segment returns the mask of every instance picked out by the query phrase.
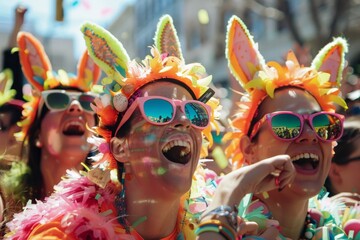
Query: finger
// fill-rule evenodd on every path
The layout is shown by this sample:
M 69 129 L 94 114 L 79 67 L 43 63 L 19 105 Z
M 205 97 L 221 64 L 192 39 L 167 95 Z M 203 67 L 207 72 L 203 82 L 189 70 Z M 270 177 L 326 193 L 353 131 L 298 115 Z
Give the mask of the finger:
M 239 226 L 238 235 L 241 236 L 246 234 L 247 235 L 256 235 L 256 234 L 258 230 L 258 224 L 256 222 L 252 222 L 248 221 L 250 222 L 242 222 Z
M 260 236 L 265 239 L 277 239 L 275 238 L 279 235 L 279 231 L 278 228 L 272 226 L 272 227 L 267 228 Z

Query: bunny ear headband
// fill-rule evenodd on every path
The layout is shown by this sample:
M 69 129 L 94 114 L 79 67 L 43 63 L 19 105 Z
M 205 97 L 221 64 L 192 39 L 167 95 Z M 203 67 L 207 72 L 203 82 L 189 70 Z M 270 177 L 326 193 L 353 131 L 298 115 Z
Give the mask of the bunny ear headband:
M 22 108 L 23 101 L 15 99 L 13 98 L 16 94 L 16 90 L 11 88 L 13 84 L 13 78 L 12 71 L 9 69 L 4 69 L 0 74 L 0 107 L 4 105 L 5 104 L 9 104 L 17 106 L 21 108 Z
M 260 104 L 267 96 L 273 97 L 275 89 L 286 86 L 294 86 L 305 90 L 314 96 L 324 111 L 335 111 L 335 103 L 347 109 L 345 101 L 339 95 L 340 91 L 339 89 L 345 62 L 344 55 L 348 51 L 346 39 L 340 38 L 336 38 L 322 49 L 320 51 L 314 59 L 310 67 L 305 67 L 301 66 L 293 52 L 289 51 L 284 67 L 276 62 L 268 62 L 266 65 L 263 57 L 258 50 L 257 46 L 244 23 L 238 17 L 234 16 L 228 22 L 226 45 L 226 56 L 230 71 L 246 92 L 239 105 L 238 113 L 234 117 L 232 121 L 232 125 L 235 131 L 228 133 L 224 136 L 224 140 L 232 139 L 231 143 L 226 150 L 226 155 L 231 159 L 236 168 L 242 165 L 243 157 L 238 147 L 241 136 L 248 133 L 251 122 L 255 115 Z
M 97 163 L 107 162 L 111 168 L 115 168 L 116 164 L 115 160 L 109 151 L 109 143 L 113 133 L 116 124 L 131 104 L 129 100 L 138 89 L 151 82 L 164 79 L 171 79 L 189 88 L 198 100 L 203 95 L 209 93 L 209 85 L 212 78 L 206 74 L 205 68 L 200 63 L 185 64 L 183 59 L 179 41 L 172 19 L 169 15 L 165 15 L 159 20 L 155 37 L 155 46 L 151 47 L 151 55 L 146 56 L 142 62 L 138 63 L 135 60 L 131 61 L 123 45 L 109 32 L 103 28 L 95 24 L 89 23 L 84 23 L 81 28 L 90 55 L 102 70 L 106 73 L 108 77 L 103 79 L 104 95 L 95 100 L 95 104 L 93 108 L 100 118 L 100 122 L 99 126 L 95 128 L 95 132 L 104 138 L 93 143 L 98 145 L 101 153 Z M 214 110 L 219 105 L 216 99 L 212 98 L 206 103 Z M 211 134 L 211 127 L 202 131 L 211 144 L 212 139 Z M 212 126 L 217 127 L 212 116 L 211 123 Z M 210 93 L 208 99 L 213 95 Z
M 23 119 L 24 119 L 20 124 L 22 131 L 16 134 L 17 138 L 23 140 L 30 126 L 36 118 L 42 91 L 53 89 L 59 87 L 73 87 L 86 92 L 90 91 L 93 85 L 96 83 L 100 76 L 100 69 L 92 60 L 86 51 L 83 54 L 78 63 L 77 76 L 67 74 L 64 70 L 60 70 L 56 73 L 52 71 L 52 67 L 48 57 L 41 43 L 32 34 L 25 32 L 20 32 L 17 37 L 17 40 L 19 48 L 19 54 L 23 72 L 26 78 L 33 88 L 27 92 L 29 93 L 24 93 L 24 97 L 28 102 L 24 104 Z

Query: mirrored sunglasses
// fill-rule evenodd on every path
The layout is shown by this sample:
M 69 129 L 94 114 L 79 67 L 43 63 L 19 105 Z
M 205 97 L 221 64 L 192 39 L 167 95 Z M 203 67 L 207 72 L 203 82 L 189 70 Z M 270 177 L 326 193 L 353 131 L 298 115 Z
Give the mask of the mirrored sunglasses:
M 138 106 L 142 115 L 145 120 L 150 123 L 156 125 L 165 125 L 170 123 L 174 120 L 177 108 L 177 106 L 181 106 L 181 111 L 185 114 L 188 120 L 190 120 L 192 126 L 198 129 L 205 129 L 209 125 L 210 119 L 210 114 L 211 110 L 210 107 L 202 102 L 195 100 L 184 100 L 186 101 L 165 98 L 165 97 L 152 96 L 150 97 L 138 97 L 132 104 L 126 112 L 123 117 L 117 128 L 116 132 L 123 126 L 133 113 Z
M 342 135 L 343 131 L 343 126 L 344 116 L 339 114 L 334 113 L 324 112 L 324 111 L 311 114 L 298 114 L 293 112 L 287 111 L 279 111 L 264 115 L 254 126 L 253 130 L 250 135 L 250 140 L 254 137 L 260 128 L 262 124 L 266 121 L 272 131 L 272 134 L 278 139 L 286 141 L 291 141 L 297 139 L 301 134 L 304 128 L 305 120 L 309 121 L 309 125 L 316 134 L 317 138 L 323 141 L 335 141 L 339 139 Z

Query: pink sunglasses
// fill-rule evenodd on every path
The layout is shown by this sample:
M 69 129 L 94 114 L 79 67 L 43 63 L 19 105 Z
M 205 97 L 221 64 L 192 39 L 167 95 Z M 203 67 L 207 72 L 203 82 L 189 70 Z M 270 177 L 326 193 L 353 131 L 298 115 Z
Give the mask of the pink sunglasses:
M 185 101 L 156 96 L 152 96 L 148 97 L 140 97 L 136 98 L 124 115 L 116 130 L 116 132 L 122 127 L 131 116 L 138 106 L 144 119 L 148 122 L 155 125 L 164 125 L 168 124 L 174 120 L 176 111 L 176 106 L 180 106 L 182 111 L 190 121 L 192 126 L 198 129 L 205 129 L 209 124 L 210 120 L 210 114 L 211 110 L 209 106 L 197 100 L 185 100 Z
M 250 135 L 251 140 L 256 135 L 260 128 L 262 124 L 266 121 L 271 129 L 274 136 L 278 139 L 286 141 L 291 141 L 297 139 L 301 134 L 303 130 L 305 120 L 309 121 L 309 125 L 316 134 L 317 138 L 323 141 L 335 141 L 339 139 L 342 135 L 343 131 L 343 126 L 344 116 L 336 113 L 324 112 L 324 111 L 311 114 L 300 114 L 289 111 L 276 111 L 278 112 L 269 113 L 265 115 L 255 124 L 253 129 Z

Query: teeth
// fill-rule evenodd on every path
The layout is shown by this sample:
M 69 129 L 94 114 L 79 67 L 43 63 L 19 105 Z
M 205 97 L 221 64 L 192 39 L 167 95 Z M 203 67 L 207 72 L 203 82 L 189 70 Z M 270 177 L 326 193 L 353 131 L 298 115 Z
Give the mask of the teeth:
M 319 156 L 315 154 L 311 153 L 303 153 L 299 154 L 295 156 L 294 155 L 291 159 L 292 161 L 296 161 L 300 159 L 313 159 L 313 161 L 319 161 Z
M 175 140 L 166 144 L 164 148 L 163 147 L 163 152 L 167 152 L 168 151 L 172 148 L 176 146 L 186 147 L 185 148 L 180 152 L 180 156 L 184 156 L 190 152 L 190 143 L 186 141 L 179 140 Z
M 84 131 L 85 130 L 83 124 L 79 123 L 81 122 L 75 121 L 70 121 L 72 122 L 67 122 L 69 123 L 65 124 L 64 128 L 65 130 L 69 128 L 71 126 L 78 126 L 80 130 Z

